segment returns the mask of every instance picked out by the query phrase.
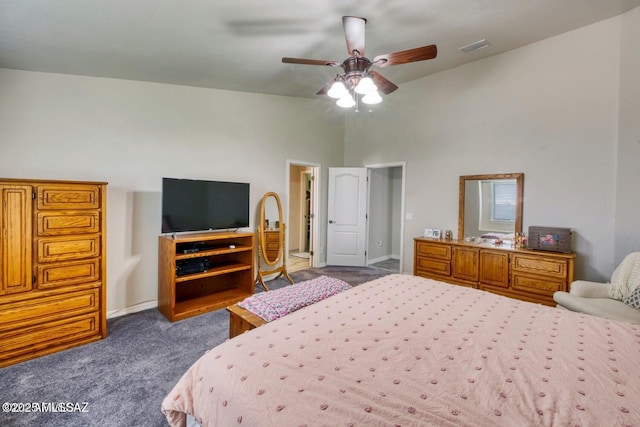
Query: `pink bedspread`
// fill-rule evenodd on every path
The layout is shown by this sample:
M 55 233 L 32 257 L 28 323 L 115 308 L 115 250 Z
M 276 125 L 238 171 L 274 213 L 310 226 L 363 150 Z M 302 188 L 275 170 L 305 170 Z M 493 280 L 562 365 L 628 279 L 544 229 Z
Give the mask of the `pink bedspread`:
M 215 347 L 193 365 L 163 401 L 162 410 L 172 426 L 184 426 L 185 412 L 193 415 L 202 426 L 299 426 L 303 425 L 360 426 L 396 425 L 405 426 L 640 426 L 640 326 L 629 324 L 515 300 L 481 291 L 407 275 L 393 275 L 365 283 L 253 330 Z

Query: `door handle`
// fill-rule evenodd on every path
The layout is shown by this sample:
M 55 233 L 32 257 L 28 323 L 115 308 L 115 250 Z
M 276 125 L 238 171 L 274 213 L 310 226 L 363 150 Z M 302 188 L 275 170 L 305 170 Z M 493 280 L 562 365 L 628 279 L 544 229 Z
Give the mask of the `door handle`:
M 327 221 L 330 223 L 328 224 L 331 224 L 335 222 L 332 220 Z

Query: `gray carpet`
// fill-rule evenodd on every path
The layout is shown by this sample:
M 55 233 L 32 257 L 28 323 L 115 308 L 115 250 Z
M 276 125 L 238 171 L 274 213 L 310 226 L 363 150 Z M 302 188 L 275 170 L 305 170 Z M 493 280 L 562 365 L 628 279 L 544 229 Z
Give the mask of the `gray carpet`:
M 104 340 L 0 369 L 0 402 L 41 402 L 70 403 L 86 412 L 10 413 L 0 411 L 0 426 L 167 426 L 166 420 L 159 409 L 162 401 L 189 366 L 207 350 L 223 342 L 228 338 L 228 313 L 223 309 L 174 323 L 168 322 L 155 308 L 108 320 L 108 337 Z M 385 271 L 371 268 L 337 267 L 300 270 L 290 274 L 296 283 L 322 274 L 342 279 L 354 286 L 389 273 Z M 272 290 L 289 284 L 284 279 L 267 282 Z

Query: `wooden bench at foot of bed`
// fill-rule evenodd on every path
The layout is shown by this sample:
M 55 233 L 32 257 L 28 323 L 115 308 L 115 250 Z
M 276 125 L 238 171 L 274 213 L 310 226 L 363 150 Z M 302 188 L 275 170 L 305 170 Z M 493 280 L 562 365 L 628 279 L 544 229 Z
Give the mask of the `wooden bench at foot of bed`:
M 232 338 L 245 332 L 267 323 L 266 321 L 257 315 L 235 304 L 226 308 L 228 309 L 230 315 L 229 338 Z
M 229 337 L 232 338 L 240 334 L 286 315 L 294 311 L 325 299 L 340 292 L 350 289 L 350 285 L 341 280 L 322 275 L 321 276 L 301 282 L 295 285 L 256 294 L 237 304 L 227 307 L 230 314 L 230 320 Z

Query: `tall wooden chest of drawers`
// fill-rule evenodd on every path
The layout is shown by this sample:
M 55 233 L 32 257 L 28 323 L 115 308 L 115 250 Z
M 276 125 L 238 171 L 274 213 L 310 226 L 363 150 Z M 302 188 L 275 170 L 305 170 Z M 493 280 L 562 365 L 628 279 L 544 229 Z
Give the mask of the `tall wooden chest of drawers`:
M 538 251 L 499 246 L 417 237 L 414 241 L 414 275 L 430 278 L 454 284 L 476 288 L 519 299 L 554 306 L 553 295 L 554 291 L 567 291 L 574 277 L 574 268 L 575 254 Z
M 45 181 L 33 180 L 0 179 L 0 367 L 59 351 L 106 337 L 106 183 L 98 182 Z

